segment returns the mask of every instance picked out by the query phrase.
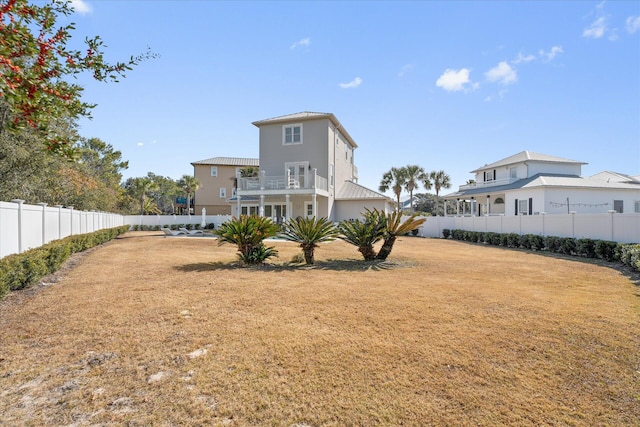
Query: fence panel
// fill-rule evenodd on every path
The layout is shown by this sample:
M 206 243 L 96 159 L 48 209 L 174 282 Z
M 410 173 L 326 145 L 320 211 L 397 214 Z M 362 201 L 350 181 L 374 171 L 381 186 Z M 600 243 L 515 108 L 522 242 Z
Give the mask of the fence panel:
M 100 212 L 85 212 L 57 206 L 50 207 L 44 204 L 34 205 L 25 204 L 21 201 L 16 201 L 10 202 L 0 202 L 0 259 L 10 254 L 19 253 L 40 246 L 51 241 L 66 237 L 72 234 L 79 234 L 92 232 L 105 228 L 109 228 L 124 225 L 124 216 Z

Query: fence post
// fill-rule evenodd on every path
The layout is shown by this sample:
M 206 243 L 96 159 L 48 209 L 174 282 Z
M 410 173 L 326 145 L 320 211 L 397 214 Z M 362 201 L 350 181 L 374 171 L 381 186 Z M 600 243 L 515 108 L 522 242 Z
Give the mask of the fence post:
M 70 234 L 68 235 L 73 235 L 73 206 L 68 206 L 67 208 L 69 209 L 70 213 Z
M 22 253 L 22 205 L 24 202 L 24 200 L 18 199 L 14 199 L 10 201 L 18 204 L 18 253 Z
M 572 238 L 575 238 L 575 217 L 576 211 L 570 211 L 571 216 L 572 228 Z
M 46 242 L 46 209 L 47 203 L 38 203 L 38 205 L 42 206 L 42 243 L 40 244 L 44 245 Z
M 610 214 L 611 232 L 611 241 L 614 241 L 614 215 L 616 212 L 616 210 L 608 210 L 609 215 Z

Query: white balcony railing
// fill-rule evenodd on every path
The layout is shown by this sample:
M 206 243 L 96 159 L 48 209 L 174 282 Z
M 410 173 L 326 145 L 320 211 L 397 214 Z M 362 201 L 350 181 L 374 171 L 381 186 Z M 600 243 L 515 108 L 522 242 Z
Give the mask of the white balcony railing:
M 460 186 L 458 190 L 466 190 L 478 188 L 484 188 L 504 185 L 508 185 L 521 179 L 522 178 L 509 178 L 505 179 L 496 180 L 481 182 L 477 182 Z
M 311 174 L 310 175 L 296 179 L 292 176 L 283 175 L 275 176 L 271 176 L 263 175 L 259 177 L 238 178 L 238 191 L 258 191 L 283 190 L 317 189 L 327 191 L 327 178 Z

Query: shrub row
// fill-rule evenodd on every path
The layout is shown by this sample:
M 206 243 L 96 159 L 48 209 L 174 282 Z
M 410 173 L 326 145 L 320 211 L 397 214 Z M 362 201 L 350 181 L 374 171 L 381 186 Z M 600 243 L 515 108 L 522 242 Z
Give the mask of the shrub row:
M 108 241 L 129 230 L 129 226 L 121 226 L 90 233 L 70 236 L 63 239 L 53 241 L 43 246 L 26 251 L 20 254 L 14 254 L 0 259 L 0 298 L 10 291 L 26 288 L 38 282 L 41 278 L 58 270 L 63 263 L 73 254 L 93 247 Z
M 545 251 L 588 258 L 602 259 L 608 261 L 617 261 L 629 266 L 636 270 L 640 270 L 640 244 L 628 244 L 585 238 L 580 239 L 551 236 L 543 236 L 532 234 L 521 235 L 514 233 L 477 232 L 455 229 L 443 229 L 443 237 L 475 243 L 480 243 L 511 248 L 520 248 Z

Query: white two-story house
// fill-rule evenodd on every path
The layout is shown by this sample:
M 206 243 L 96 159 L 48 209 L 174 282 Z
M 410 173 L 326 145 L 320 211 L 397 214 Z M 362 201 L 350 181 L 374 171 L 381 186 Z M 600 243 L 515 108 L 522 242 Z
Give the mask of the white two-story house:
M 456 215 L 526 215 L 571 213 L 599 213 L 613 211 L 620 213 L 640 213 L 640 181 L 635 178 L 609 172 L 600 173 L 588 178 L 581 177 L 581 166 L 587 163 L 526 151 L 514 155 L 481 167 L 471 172 L 476 175 L 473 183 L 461 186 L 458 191 L 442 197 L 449 206 L 453 204 Z
M 330 113 L 302 112 L 253 122 L 259 129 L 259 159 L 260 171 L 258 177 L 238 177 L 237 196 L 230 201 L 235 205 L 232 211 L 233 215 L 246 214 L 255 214 L 272 218 L 279 223 L 293 217 L 326 217 L 333 221 L 359 218 L 366 208 L 376 208 L 390 213 L 393 201 L 387 196 L 357 184 L 358 174 L 353 154 L 358 145 L 334 115 Z

